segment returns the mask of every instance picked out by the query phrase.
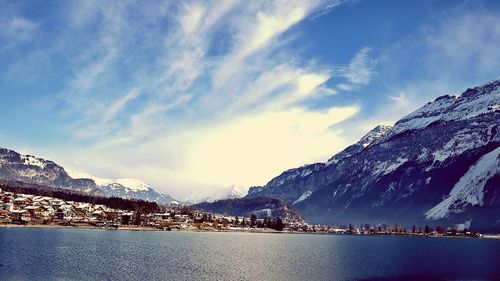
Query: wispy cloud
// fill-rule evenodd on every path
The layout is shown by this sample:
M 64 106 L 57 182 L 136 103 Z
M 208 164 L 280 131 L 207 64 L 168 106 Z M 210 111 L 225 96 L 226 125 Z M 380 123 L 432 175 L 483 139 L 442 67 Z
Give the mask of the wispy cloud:
M 39 24 L 22 17 L 15 16 L 13 17 L 0 18 L 0 40 L 6 42 L 0 48 L 0 52 L 7 50 L 19 45 L 30 41 L 35 34 L 36 29 L 38 28 Z
M 337 68 L 337 75 L 345 78 L 347 81 L 338 85 L 338 89 L 345 91 L 349 91 L 355 88 L 363 85 L 367 85 L 370 81 L 373 75 L 373 70 L 376 64 L 376 60 L 370 57 L 371 48 L 367 47 L 364 47 L 352 58 L 348 66 Z
M 116 101 L 106 110 L 102 119 L 102 122 L 106 122 L 110 120 L 121 110 L 125 107 L 127 103 L 133 100 L 138 97 L 141 93 L 137 89 L 133 89 L 128 93 L 125 96 L 121 97 Z
M 477 70 L 487 71 L 498 70 L 500 66 L 500 52 L 498 52 L 498 46 L 500 46 L 500 15 L 484 11 L 475 11 L 459 17 L 454 17 L 446 18 L 438 27 L 427 27 L 423 29 L 426 44 L 433 49 L 435 63 L 442 65 L 446 65 L 450 68 L 457 67 L 463 69 L 459 66 L 467 65 Z

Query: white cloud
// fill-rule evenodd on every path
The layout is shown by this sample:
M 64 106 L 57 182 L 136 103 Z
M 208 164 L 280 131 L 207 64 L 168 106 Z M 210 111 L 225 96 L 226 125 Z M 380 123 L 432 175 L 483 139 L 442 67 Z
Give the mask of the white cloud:
M 405 92 L 400 92 L 399 94 L 391 96 L 388 96 L 389 99 L 392 100 L 392 104 L 391 106 L 396 108 L 406 110 L 410 104 L 410 102 Z
M 332 108 L 325 112 L 312 112 L 301 109 L 294 109 L 276 112 L 266 112 L 255 115 L 243 117 L 220 126 L 202 132 L 190 148 L 188 170 L 197 175 L 196 179 L 209 183 L 216 183 L 222 185 L 238 184 L 247 186 L 257 184 L 264 184 L 273 177 L 280 173 L 283 169 L 303 165 L 304 163 L 326 159 L 345 146 L 345 140 L 336 132 L 329 129 L 330 126 L 352 117 L 360 110 L 357 106 L 341 108 Z
M 348 67 L 348 71 L 346 72 L 345 76 L 351 83 L 356 84 L 360 84 L 365 85 L 369 83 L 372 75 L 373 67 L 373 61 L 370 60 L 369 56 L 370 48 L 364 47 L 366 48 L 361 49 L 351 61 Z
M 195 29 L 197 29 L 202 19 L 202 18 L 206 11 L 205 7 L 198 3 L 183 3 L 183 8 L 186 10 L 180 15 L 179 19 L 183 32 L 185 36 L 189 36 Z
M 449 70 L 456 68 L 461 70 L 466 66 L 472 68 L 476 71 L 484 72 L 497 71 L 500 66 L 500 52 L 497 50 L 500 45 L 500 16 L 486 11 L 478 11 L 444 19 L 440 25 L 436 26 L 429 26 L 423 29 L 424 33 L 425 43 L 432 48 L 432 60 L 439 65 L 445 67 Z
M 269 45 L 275 38 L 301 21 L 318 6 L 322 2 L 314 1 L 278 1 L 264 11 L 259 11 L 254 15 L 250 15 L 240 21 L 239 28 L 239 33 L 235 37 L 236 43 L 231 55 L 227 57 L 214 73 L 213 79 L 213 83 L 217 88 L 225 83 L 236 73 L 240 71 L 244 66 L 245 59 L 249 56 Z
M 114 102 L 106 111 L 103 116 L 102 121 L 104 123 L 110 120 L 121 110 L 125 107 L 127 103 L 133 100 L 138 97 L 141 93 L 137 89 L 133 89 L 125 95 Z
M 4 51 L 12 48 L 20 44 L 30 41 L 35 34 L 36 29 L 38 28 L 39 24 L 25 18 L 23 17 L 15 16 L 10 18 L 0 19 L 0 39 L 4 39 L 7 43 L 5 45 L 0 47 L 0 51 Z
M 243 49 L 239 52 L 237 57 L 243 58 L 253 53 L 263 47 L 274 37 L 280 34 L 304 18 L 306 14 L 306 8 L 301 6 L 292 8 L 291 10 L 287 9 L 280 10 L 274 13 L 269 13 L 259 12 L 257 15 L 256 28 L 243 44 Z
M 340 67 L 336 70 L 336 74 L 341 77 L 344 77 L 347 81 L 338 85 L 337 88 L 343 91 L 350 91 L 356 88 L 361 85 L 367 85 L 371 81 L 373 74 L 373 70 L 377 61 L 369 57 L 372 48 L 364 47 L 353 57 L 348 65 L 344 67 Z

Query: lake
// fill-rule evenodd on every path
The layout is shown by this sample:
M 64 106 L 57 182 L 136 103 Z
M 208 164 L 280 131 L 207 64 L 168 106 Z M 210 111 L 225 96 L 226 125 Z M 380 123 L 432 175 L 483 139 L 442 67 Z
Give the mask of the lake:
M 361 236 L 333 235 L 235 233 L 154 232 L 73 229 L 57 228 L 0 228 L 0 280 L 7 280 L 412 280 L 500 280 L 500 239 L 493 239 Z

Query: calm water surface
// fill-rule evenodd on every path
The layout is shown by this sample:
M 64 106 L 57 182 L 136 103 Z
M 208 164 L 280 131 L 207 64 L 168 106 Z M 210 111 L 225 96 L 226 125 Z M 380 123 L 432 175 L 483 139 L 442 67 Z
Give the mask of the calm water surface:
M 0 228 L 0 280 L 374 280 L 429 280 L 500 280 L 500 240 L 493 239 L 344 236 L 321 235 L 228 233 L 150 232 L 36 228 Z

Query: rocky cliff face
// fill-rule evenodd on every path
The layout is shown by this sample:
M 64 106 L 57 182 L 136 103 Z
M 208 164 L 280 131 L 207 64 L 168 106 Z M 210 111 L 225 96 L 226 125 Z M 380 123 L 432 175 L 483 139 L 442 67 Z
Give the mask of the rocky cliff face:
M 265 187 L 251 188 L 248 197 L 268 196 L 282 199 L 302 211 L 307 219 L 318 222 L 339 224 L 354 223 L 394 223 L 445 224 L 470 222 L 474 229 L 500 230 L 500 183 L 499 179 L 500 113 L 500 81 L 495 81 L 482 86 L 467 90 L 460 96 L 442 96 L 403 118 L 392 127 L 377 127 L 356 144 L 335 155 L 326 163 L 318 163 L 287 171 L 269 182 Z

